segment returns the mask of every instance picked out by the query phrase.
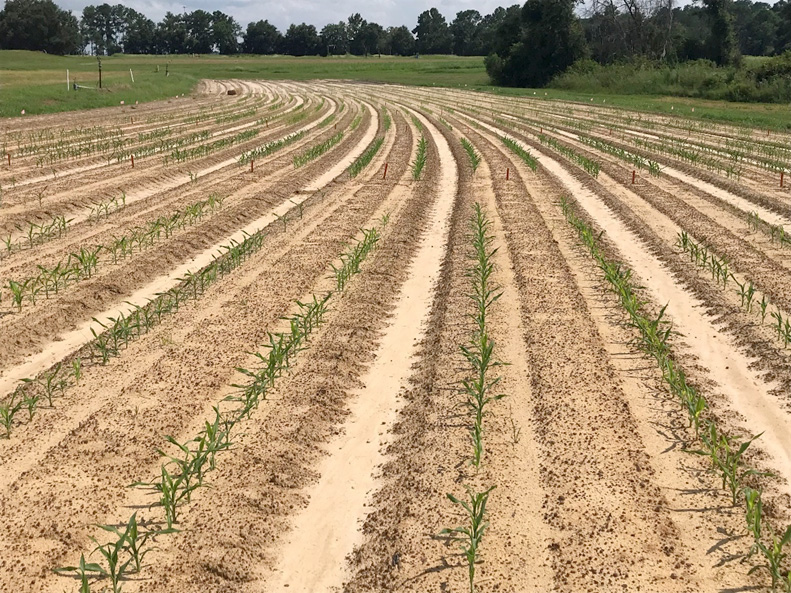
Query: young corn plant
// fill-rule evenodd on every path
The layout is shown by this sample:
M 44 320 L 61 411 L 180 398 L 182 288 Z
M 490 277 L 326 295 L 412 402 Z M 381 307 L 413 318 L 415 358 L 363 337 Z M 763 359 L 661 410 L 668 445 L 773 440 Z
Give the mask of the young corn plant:
M 270 142 L 263 146 L 249 151 L 243 152 L 239 160 L 239 164 L 246 164 L 253 160 L 267 156 L 299 140 L 305 135 L 306 131 L 302 131 L 288 135 L 284 138 Z
M 759 438 L 762 433 L 754 436 L 743 442 L 739 442 L 735 438 L 720 432 L 715 422 L 707 421 L 705 430 L 701 431 L 701 439 L 704 445 L 704 449 L 688 451 L 691 453 L 709 458 L 712 465 L 712 471 L 719 473 L 722 480 L 722 488 L 730 491 L 734 506 L 742 493 L 745 477 L 758 475 L 765 476 L 766 474 L 750 468 L 744 468 L 742 457 L 752 442 Z
M 690 452 L 709 458 L 712 470 L 719 474 L 722 480 L 722 488 L 728 490 L 735 505 L 742 498 L 745 503 L 745 516 L 748 529 L 755 539 L 750 553 L 761 552 L 767 564 L 753 568 L 750 573 L 765 567 L 772 576 L 773 587 L 782 582 L 786 591 L 791 591 L 791 580 L 789 570 L 782 567 L 787 555 L 782 549 L 791 539 L 791 526 L 780 537 L 772 531 L 770 543 L 762 536 L 762 505 L 760 499 L 760 492 L 745 484 L 746 479 L 755 479 L 770 475 L 747 466 L 742 458 L 750 445 L 760 434 L 743 441 L 725 433 L 712 420 L 701 416 L 707 407 L 705 399 L 687 381 L 684 373 L 673 360 L 667 341 L 669 332 L 656 331 L 656 325 L 641 312 L 642 304 L 633 295 L 635 290 L 629 279 L 630 274 L 622 273 L 617 276 L 605 275 L 630 317 L 632 325 L 641 332 L 640 343 L 645 352 L 656 359 L 671 392 L 687 410 L 702 447 Z M 618 267 L 607 259 L 598 244 L 599 238 L 592 230 L 588 224 L 576 215 L 570 201 L 564 197 L 561 201 L 561 207 L 569 224 L 576 229 L 580 238 L 602 269 Z M 679 236 L 679 246 L 690 248 L 689 236 Z M 782 319 L 778 314 L 778 325 L 782 328 Z
M 465 526 L 443 529 L 439 535 L 447 535 L 460 546 L 467 562 L 468 570 L 469 589 L 470 593 L 475 593 L 475 565 L 480 556 L 479 550 L 485 533 L 489 525 L 486 516 L 486 507 L 490 493 L 494 490 L 495 486 L 481 492 L 475 492 L 470 486 L 465 486 L 469 500 L 460 500 L 448 492 L 447 496 L 449 500 L 463 508 L 469 523 Z
M 483 420 L 487 413 L 489 404 L 505 396 L 493 393 L 501 377 L 492 377 L 489 371 L 503 363 L 496 360 L 494 353 L 495 345 L 489 334 L 487 320 L 490 308 L 500 297 L 499 287 L 492 282 L 491 277 L 494 271 L 493 259 L 498 249 L 491 249 L 493 238 L 489 231 L 491 224 L 481 206 L 476 203 L 470 225 L 472 245 L 471 256 L 471 265 L 467 270 L 471 291 L 468 295 L 473 304 L 473 310 L 471 314 L 474 324 L 472 337 L 468 343 L 460 346 L 462 354 L 468 363 L 472 372 L 471 376 L 462 380 L 462 390 L 466 398 L 465 405 L 473 417 L 471 437 L 473 447 L 472 466 L 479 468 L 484 453 L 483 430 Z
M 6 438 L 10 438 L 11 434 L 11 429 L 14 423 L 15 416 L 26 405 L 21 391 L 17 388 L 5 402 L 0 403 L 0 425 L 4 428 Z
M 96 563 L 90 563 L 86 562 L 84 554 L 81 554 L 78 566 L 70 566 L 53 569 L 57 573 L 73 573 L 80 579 L 80 586 L 79 593 L 91 593 L 90 583 L 90 579 L 104 577 L 108 576 L 106 570 L 100 565 Z
M 342 140 L 344 136 L 344 132 L 340 131 L 328 139 L 321 143 L 312 147 L 306 151 L 293 157 L 293 162 L 294 168 L 299 168 L 321 156 Z
M 500 139 L 508 148 L 525 162 L 531 170 L 535 171 L 537 170 L 538 162 L 532 155 L 513 139 L 505 136 Z
M 474 146 L 466 138 L 462 138 L 461 143 L 463 147 L 469 158 L 469 159 L 474 174 L 480 164 L 481 160 L 481 156 L 476 150 Z
M 595 178 L 598 176 L 601 166 L 598 162 L 592 160 L 578 153 L 571 148 L 561 143 L 556 139 L 543 134 L 539 134 L 538 139 L 543 144 L 549 146 L 569 160 L 579 165 L 588 173 Z
M 411 164 L 412 178 L 416 181 L 420 180 L 422 172 L 427 162 L 427 143 L 424 136 L 421 136 L 419 141 L 415 158 Z
M 350 178 L 356 177 L 371 161 L 383 144 L 384 138 L 382 137 L 377 137 L 371 145 L 355 160 L 353 164 L 349 166 L 348 170 Z

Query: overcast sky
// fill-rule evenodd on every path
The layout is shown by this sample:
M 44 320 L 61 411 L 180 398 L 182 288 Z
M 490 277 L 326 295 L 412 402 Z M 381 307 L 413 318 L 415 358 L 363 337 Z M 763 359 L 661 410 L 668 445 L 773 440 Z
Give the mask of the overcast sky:
M 358 11 L 366 20 L 376 22 L 385 27 L 407 25 L 410 29 L 416 27 L 417 17 L 422 11 L 435 7 L 451 22 L 459 10 L 476 9 L 482 14 L 488 14 L 498 6 L 518 3 L 513 0 L 506 2 L 494 0 L 436 0 L 432 1 L 410 0 L 378 0 L 374 1 L 352 0 L 226 0 L 222 2 L 206 0 L 194 0 L 190 2 L 166 0 L 126 0 L 121 3 L 138 11 L 158 22 L 167 11 L 178 13 L 200 9 L 210 12 L 220 10 L 233 16 L 244 28 L 251 21 L 268 20 L 284 32 L 289 24 L 305 22 L 315 25 L 319 30 L 326 24 L 345 20 L 350 15 Z M 121 0 L 54 0 L 60 7 L 73 11 L 78 17 L 86 5 L 107 2 L 114 5 Z

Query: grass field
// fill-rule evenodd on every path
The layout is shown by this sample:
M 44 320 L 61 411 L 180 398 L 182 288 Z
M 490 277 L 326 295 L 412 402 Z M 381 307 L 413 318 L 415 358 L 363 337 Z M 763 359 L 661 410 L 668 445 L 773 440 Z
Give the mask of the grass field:
M 39 114 L 90 108 L 156 100 L 189 92 L 199 80 L 204 78 L 279 79 L 299 80 L 322 79 L 346 79 L 419 85 L 464 86 L 485 85 L 488 81 L 481 57 L 431 56 L 418 59 L 385 56 L 364 58 L 347 56 L 333 58 L 277 56 L 115 56 L 102 59 L 103 91 L 92 90 L 68 91 L 66 84 L 66 68 L 70 71 L 70 80 L 84 86 L 96 87 L 98 83 L 97 60 L 90 56 L 69 56 L 61 57 L 27 51 L 0 51 L 0 117 L 18 116 L 23 109 L 28 114 Z M 136 81 L 131 83 L 130 68 Z M 167 65 L 170 76 L 164 76 Z
M 0 51 L 0 117 L 19 116 L 23 110 L 29 115 L 85 109 L 157 100 L 190 92 L 201 78 L 274 79 L 279 80 L 343 79 L 425 86 L 463 87 L 512 96 L 532 96 L 574 101 L 591 102 L 640 111 L 683 115 L 688 117 L 775 129 L 791 129 L 791 112 L 785 105 L 738 103 L 664 96 L 642 95 L 594 94 L 552 89 L 513 89 L 490 86 L 481 57 L 424 56 L 419 59 L 386 56 L 365 58 L 349 56 L 327 58 L 279 56 L 115 56 L 102 59 L 104 90 L 66 91 L 66 68 L 70 71 L 70 80 L 84 86 L 97 87 L 97 61 L 91 56 L 57 56 L 25 51 Z M 164 76 L 167 65 L 170 76 Z M 131 81 L 130 68 L 136 81 Z

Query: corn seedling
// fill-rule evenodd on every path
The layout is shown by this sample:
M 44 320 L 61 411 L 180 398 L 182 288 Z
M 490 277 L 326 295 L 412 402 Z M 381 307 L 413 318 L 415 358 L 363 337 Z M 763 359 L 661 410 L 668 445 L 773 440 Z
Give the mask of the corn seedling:
M 423 170 L 427 161 L 427 143 L 424 137 L 422 135 L 419 141 L 415 158 L 411 164 L 412 178 L 416 181 L 420 179 Z
M 774 587 L 780 582 L 791 584 L 788 570 L 780 567 L 787 555 L 782 549 L 791 539 L 791 526 L 780 537 L 773 533 L 768 544 L 762 538 L 762 506 L 759 492 L 745 486 L 745 479 L 764 477 L 769 474 L 747 467 L 743 460 L 743 456 L 753 441 L 761 436 L 757 434 L 745 441 L 741 441 L 718 428 L 715 422 L 702 416 L 707 406 L 704 398 L 687 381 L 684 373 L 672 359 L 665 335 L 658 334 L 659 340 L 647 336 L 650 321 L 640 311 L 642 305 L 629 306 L 635 299 L 629 296 L 634 290 L 629 281 L 629 274 L 622 273 L 618 277 L 606 276 L 630 317 L 632 325 L 640 330 L 643 349 L 657 360 L 671 392 L 687 410 L 702 447 L 691 452 L 710 459 L 712 471 L 718 473 L 722 481 L 722 488 L 729 490 L 734 505 L 743 496 L 745 503 L 745 516 L 748 528 L 755 540 L 750 554 L 761 551 L 768 565 L 753 568 L 751 572 L 763 567 L 771 573 Z M 580 238 L 602 269 L 616 265 L 607 260 L 598 243 L 598 238 L 589 225 L 577 216 L 569 200 L 564 197 L 561 201 L 561 207 L 567 220 L 577 231 Z M 771 315 L 776 319 L 778 332 L 784 331 L 785 325 L 779 311 Z M 679 236 L 679 245 L 690 248 L 689 236 Z M 744 303 L 749 302 L 748 289 L 742 288 L 745 294 Z
M 17 388 L 11 395 L 7 401 L 0 403 L 0 425 L 2 425 L 5 430 L 6 438 L 10 438 L 12 425 L 13 425 L 16 414 L 25 406 L 25 402 L 21 397 L 21 391 Z
M 354 162 L 348 169 L 349 174 L 351 178 L 356 177 L 371 161 L 383 144 L 384 138 L 382 137 L 377 137 L 374 141 Z
M 80 560 L 78 566 L 61 567 L 54 570 L 57 573 L 65 573 L 74 572 L 80 580 L 80 586 L 79 593 L 91 593 L 89 578 L 103 577 L 107 576 L 107 572 L 103 567 L 96 563 L 86 563 L 84 554 L 81 554 Z
M 124 559 L 129 528 L 127 525 L 127 530 L 122 534 L 116 529 L 117 539 L 101 545 L 95 538 L 91 538 L 97 546 L 94 551 L 94 553 L 98 551 L 104 559 L 107 569 L 102 568 L 103 573 L 110 579 L 113 593 L 120 593 L 121 589 L 121 581 L 127 573 L 130 566 L 134 561 L 131 557 Z M 107 530 L 108 526 L 99 526 Z
M 293 157 L 293 163 L 295 168 L 298 168 L 317 158 L 325 153 L 342 140 L 344 132 L 340 131 L 330 138 L 300 154 Z
M 469 158 L 473 173 L 475 172 L 480 164 L 481 160 L 480 154 L 476 151 L 474 146 L 465 138 L 461 138 L 461 143 L 463 147 Z
M 78 357 L 72 361 L 72 376 L 74 377 L 75 383 L 79 383 L 82 376 L 82 359 Z
M 549 146 L 569 160 L 579 165 L 594 178 L 598 176 L 601 165 L 598 163 L 578 153 L 571 148 L 561 143 L 557 140 L 544 134 L 539 134 L 538 139 L 543 144 Z
M 470 593 L 474 593 L 475 564 L 479 557 L 479 549 L 484 535 L 488 526 L 488 521 L 486 517 L 486 507 L 490 493 L 495 486 L 477 494 L 470 486 L 465 486 L 468 496 L 468 501 L 460 500 L 448 492 L 447 496 L 449 500 L 462 507 L 469 521 L 468 525 L 442 530 L 441 535 L 447 535 L 461 547 L 468 566 L 469 588 Z
M 289 201 L 297 207 L 299 215 L 299 216 L 300 221 L 303 217 L 304 209 L 304 202 L 301 202 L 297 203 L 290 199 Z
M 513 139 L 505 136 L 500 139 L 508 148 L 525 162 L 531 170 L 536 171 L 538 165 L 538 161 L 532 155 Z

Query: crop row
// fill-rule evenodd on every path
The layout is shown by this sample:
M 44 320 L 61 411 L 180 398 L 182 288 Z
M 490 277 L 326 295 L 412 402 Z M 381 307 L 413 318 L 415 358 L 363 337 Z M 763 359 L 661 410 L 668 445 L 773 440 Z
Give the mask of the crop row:
M 113 196 L 107 199 L 92 203 L 89 207 L 88 221 L 94 221 L 99 223 L 103 215 L 106 220 L 111 213 L 118 212 L 126 207 L 126 192 L 122 190 L 120 196 Z M 39 197 L 39 202 L 41 202 L 41 194 Z
M 598 176 L 601 166 L 598 162 L 592 160 L 578 153 L 573 149 L 562 144 L 557 140 L 542 133 L 538 135 L 539 141 L 543 144 L 549 146 L 561 154 L 569 160 L 581 166 L 584 170 L 595 178 Z
M 427 142 L 424 136 L 421 137 L 418 143 L 415 159 L 410 166 L 413 180 L 419 180 L 427 161 Z
M 481 162 L 481 157 L 473 145 L 465 138 L 461 138 L 460 143 L 461 141 L 462 146 L 467 154 L 474 174 Z
M 217 124 L 222 124 L 234 122 L 242 119 L 249 118 L 255 116 L 257 112 L 257 108 L 251 108 L 246 110 L 239 112 L 232 113 L 215 118 L 214 123 Z
M 374 142 L 349 166 L 348 171 L 351 178 L 356 177 L 371 161 L 381 147 L 384 141 L 384 137 L 380 136 L 374 140 Z
M 734 274 L 729 272 L 727 258 L 720 258 L 709 248 L 694 241 L 686 231 L 681 231 L 678 236 L 676 245 L 685 253 L 689 254 L 690 260 L 695 262 L 698 266 L 711 272 L 712 276 L 718 283 L 721 282 L 724 290 L 727 286 L 728 279 L 732 279 L 736 286 L 736 293 L 740 299 L 741 306 L 748 313 L 755 311 L 761 318 L 762 325 L 766 322 L 767 314 L 774 320 L 772 324 L 778 340 L 782 341 L 786 348 L 791 342 L 791 318 L 783 315 L 781 310 L 777 306 L 773 312 L 768 311 L 772 301 L 763 293 L 756 288 L 752 281 L 747 280 L 740 282 Z
M 38 266 L 39 273 L 19 281 L 8 280 L 8 289 L 11 294 L 12 303 L 20 312 L 26 298 L 33 304 L 43 291 L 45 298 L 66 289 L 71 284 L 90 278 L 97 269 L 100 262 L 99 255 L 103 251 L 111 254 L 113 264 L 117 263 L 119 256 L 123 259 L 132 254 L 135 248 L 140 251 L 152 245 L 164 235 L 168 239 L 175 230 L 198 223 L 207 211 L 212 212 L 221 206 L 224 198 L 214 194 L 207 199 L 199 201 L 169 215 L 160 217 L 148 223 L 144 226 L 135 228 L 129 233 L 120 237 L 114 237 L 110 243 L 87 248 L 82 247 L 79 252 L 73 252 L 53 267 Z
M 212 136 L 209 130 L 196 131 L 184 136 L 171 138 L 162 138 L 155 142 L 150 143 L 146 145 L 131 147 L 115 151 L 106 157 L 108 165 L 114 161 L 119 163 L 127 159 L 133 154 L 137 160 L 156 154 L 160 154 L 199 142 L 207 140 Z
M 733 178 L 740 179 L 742 172 L 742 167 L 734 162 L 728 163 L 724 163 L 717 159 L 702 154 L 701 152 L 692 150 L 682 144 L 676 143 L 667 144 L 663 142 L 657 142 L 639 138 L 630 138 L 630 141 L 636 146 L 654 151 L 665 153 L 691 164 L 702 165 L 707 169 L 715 172 L 719 174 L 724 174 L 729 178 Z
M 325 127 L 330 124 L 334 120 L 336 116 L 335 113 L 332 113 L 322 120 L 320 122 L 318 125 L 319 129 Z
M 275 152 L 288 145 L 302 138 L 307 133 L 303 130 L 289 135 L 281 139 L 270 142 L 258 148 L 243 152 L 239 159 L 239 164 L 245 164 L 253 160 L 264 157 Z
M 469 375 L 460 382 L 465 406 L 471 418 L 470 437 L 472 448 L 471 464 L 478 470 L 481 466 L 484 455 L 484 418 L 490 414 L 490 404 L 506 396 L 495 392 L 501 377 L 492 375 L 492 370 L 504 364 L 495 356 L 495 344 L 490 335 L 488 321 L 490 309 L 501 296 L 500 287 L 493 282 L 492 277 L 495 268 L 493 260 L 497 250 L 492 248 L 493 237 L 490 232 L 491 222 L 477 202 L 470 222 L 472 246 L 466 275 L 469 279 L 469 292 L 467 296 L 473 304 L 473 310 L 468 316 L 473 320 L 472 335 L 468 342 L 460 345 L 461 352 L 467 363 Z M 486 507 L 489 496 L 495 486 L 479 491 L 469 485 L 465 485 L 467 500 L 462 500 L 448 492 L 447 498 L 462 509 L 468 522 L 462 526 L 443 530 L 440 534 L 448 536 L 459 545 L 467 562 L 470 593 L 475 592 L 475 566 L 479 558 L 479 548 L 488 526 Z
M 34 245 L 43 243 L 62 236 L 67 232 L 69 223 L 74 219 L 67 219 L 61 215 L 55 215 L 48 224 L 44 222 L 40 223 L 29 221 L 24 225 L 16 224 L 15 228 L 22 233 L 15 242 L 12 233 L 8 233 L 2 240 L 6 253 L 10 253 L 15 249 L 23 249 L 26 244 L 28 248 L 32 249 Z
M 296 169 L 319 157 L 325 153 L 342 140 L 345 132 L 341 131 L 317 145 L 314 146 L 302 153 L 293 157 L 293 164 Z
M 534 157 L 531 154 L 512 138 L 505 136 L 500 136 L 501 140 L 505 146 L 506 146 L 526 163 L 531 170 L 536 171 L 538 164 L 538 160 Z
M 569 200 L 565 197 L 560 200 L 565 218 L 576 231 L 580 239 L 596 262 L 608 284 L 629 317 L 631 326 L 639 332 L 639 348 L 656 361 L 664 380 L 687 414 L 702 448 L 690 452 L 707 458 L 711 464 L 710 469 L 721 479 L 723 489 L 727 489 L 735 506 L 740 500 L 744 502 L 746 527 L 753 541 L 748 557 L 759 552 L 766 564 L 755 566 L 750 572 L 763 568 L 770 572 L 773 588 L 782 583 L 785 591 L 791 591 L 791 574 L 785 564 L 788 552 L 783 549 L 791 539 L 791 525 L 779 534 L 765 519 L 761 488 L 757 485 L 758 479 L 770 475 L 746 465 L 743 456 L 750 446 L 760 435 L 741 440 L 720 428 L 714 419 L 707 416 L 708 403 L 695 387 L 688 382 L 685 372 L 673 357 L 670 342 L 672 327 L 664 318 L 666 304 L 655 318 L 644 312 L 646 302 L 641 299 L 632 280 L 632 271 L 619 262 L 608 259 L 599 245 L 599 235 L 583 220 L 577 216 Z
M 166 441 L 174 447 L 174 455 L 158 450 L 164 460 L 161 465 L 159 478 L 149 482 L 137 482 L 131 486 L 150 489 L 159 495 L 158 505 L 164 512 L 164 521 L 154 522 L 161 527 L 150 527 L 144 531 L 140 530 L 136 512 L 120 529 L 110 526 L 99 526 L 115 536 L 109 542 L 101 543 L 92 538 L 101 557 L 100 563 L 88 563 L 82 553 L 79 565 L 60 568 L 56 572 L 75 574 L 81 583 L 81 593 L 89 593 L 92 579 L 109 579 L 112 593 L 119 593 L 124 580 L 142 570 L 143 557 L 157 536 L 176 532 L 180 517 L 180 507 L 189 502 L 195 490 L 207 486 L 204 475 L 215 468 L 217 454 L 230 449 L 232 433 L 238 423 L 249 418 L 274 387 L 278 378 L 288 371 L 296 355 L 307 347 L 308 338 L 323 322 L 333 292 L 320 296 L 315 295 L 306 303 L 295 301 L 299 311 L 286 319 L 290 330 L 279 333 L 267 333 L 266 351 L 253 353 L 259 367 L 250 369 L 236 368 L 248 379 L 247 383 L 230 385 L 235 391 L 214 408 L 213 421 L 205 421 L 203 429 L 191 440 L 181 443 L 171 436 L 165 436 Z M 379 236 L 378 228 L 364 230 L 364 239 L 351 251 L 360 253 L 359 245 L 365 243 L 363 258 L 373 249 Z M 342 266 L 350 267 L 349 276 L 359 271 L 359 261 L 350 253 L 341 258 Z
M 753 230 L 760 230 L 769 236 L 772 243 L 777 242 L 783 248 L 791 246 L 791 234 L 787 233 L 782 225 L 776 225 L 762 219 L 756 212 L 753 211 L 747 214 L 747 222 L 749 227 Z
M 610 154 L 635 166 L 640 169 L 648 169 L 650 174 L 656 176 L 661 172 L 661 167 L 657 162 L 650 159 L 647 159 L 638 154 L 632 153 L 610 143 L 589 136 L 579 135 L 579 141 L 600 151 Z
M 220 139 L 210 143 L 200 145 L 187 149 L 177 149 L 172 151 L 170 155 L 165 157 L 165 163 L 170 161 L 181 162 L 205 156 L 221 149 L 229 147 L 256 137 L 259 133 L 259 129 L 250 129 L 236 134 L 233 136 Z

